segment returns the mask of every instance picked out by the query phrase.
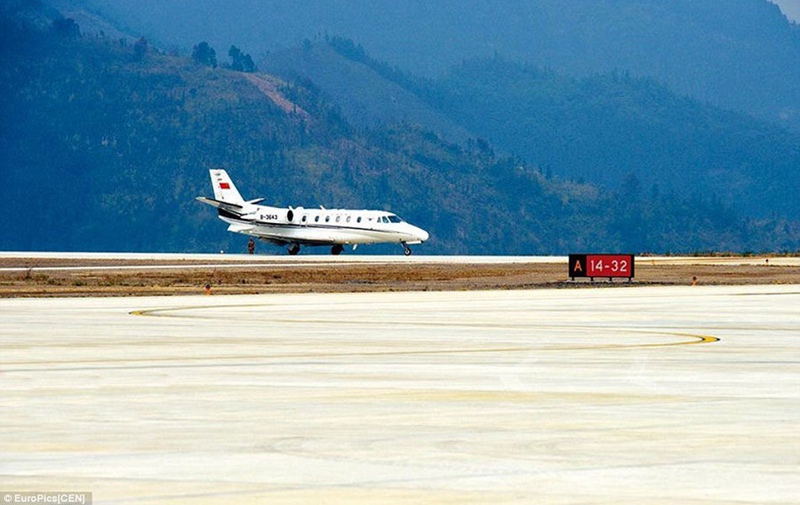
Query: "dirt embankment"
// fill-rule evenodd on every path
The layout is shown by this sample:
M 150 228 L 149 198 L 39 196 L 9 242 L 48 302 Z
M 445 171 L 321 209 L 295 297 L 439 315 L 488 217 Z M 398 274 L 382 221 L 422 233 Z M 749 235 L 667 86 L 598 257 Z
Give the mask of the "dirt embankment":
M 694 277 L 699 285 L 722 284 L 800 284 L 800 267 L 763 264 L 664 264 L 637 260 L 636 277 L 633 281 L 598 279 L 593 283 L 587 280 L 575 282 L 567 280 L 567 264 L 537 263 L 486 264 L 355 263 L 288 266 L 282 265 L 206 267 L 192 261 L 157 262 L 150 260 L 104 260 L 3 258 L 0 267 L 15 269 L 0 271 L 0 297 L 95 296 L 124 296 L 202 294 L 208 289 L 212 294 L 237 294 L 283 292 L 337 292 L 554 288 L 621 287 L 649 285 L 692 285 Z M 53 268 L 82 267 L 75 270 L 66 269 L 54 270 Z

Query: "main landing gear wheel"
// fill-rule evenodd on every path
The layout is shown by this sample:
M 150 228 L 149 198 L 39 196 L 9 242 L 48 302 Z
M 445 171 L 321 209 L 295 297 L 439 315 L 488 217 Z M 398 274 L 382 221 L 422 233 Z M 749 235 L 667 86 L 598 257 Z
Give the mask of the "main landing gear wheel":
M 344 246 L 340 244 L 337 244 L 331 247 L 331 254 L 335 255 L 339 255 L 343 250 Z
M 300 245 L 298 244 L 293 243 L 289 245 L 288 249 L 288 253 L 291 255 L 297 255 L 300 250 Z

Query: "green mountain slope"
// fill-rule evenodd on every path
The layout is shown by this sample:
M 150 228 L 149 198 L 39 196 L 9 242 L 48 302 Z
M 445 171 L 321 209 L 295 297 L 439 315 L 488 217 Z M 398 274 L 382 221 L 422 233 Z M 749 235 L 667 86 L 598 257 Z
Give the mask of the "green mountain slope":
M 389 123 L 404 122 L 422 125 L 453 140 L 464 141 L 470 136 L 467 130 L 419 96 L 415 89 L 409 89 L 410 82 L 396 82 L 386 76 L 392 69 L 383 65 L 384 75 L 375 69 L 381 64 L 369 58 L 361 47 L 346 39 L 334 37 L 324 41 L 311 42 L 307 40 L 302 46 L 273 53 L 260 64 L 265 70 L 289 79 L 310 80 L 323 94 L 327 100 L 338 105 L 346 116 L 348 121 L 359 127 L 373 127 Z M 409 79 L 418 79 L 409 75 Z M 395 77 L 404 75 L 399 73 Z
M 264 65 L 280 75 L 308 78 L 337 103 L 349 120 L 362 125 L 403 119 L 460 139 L 451 132 L 469 131 L 471 136 L 486 139 L 499 148 L 535 162 L 547 172 L 562 178 L 585 181 L 610 189 L 619 187 L 628 174 L 636 176 L 645 189 L 653 188 L 682 195 L 704 194 L 753 216 L 781 215 L 800 220 L 800 209 L 792 189 L 800 184 L 800 136 L 771 124 L 682 97 L 651 80 L 614 73 L 576 79 L 528 65 L 515 64 L 498 57 L 467 61 L 455 67 L 441 79 L 425 80 L 406 74 L 370 58 L 359 45 L 337 38 L 305 44 L 307 48 L 273 55 Z
M 647 189 L 653 186 L 685 195 L 696 193 L 708 194 L 751 215 L 764 216 L 777 214 L 800 220 L 800 208 L 793 188 L 800 187 L 800 136 L 778 127 L 676 95 L 654 81 L 617 74 L 608 74 L 578 79 L 565 77 L 548 71 L 492 58 L 467 62 L 455 68 L 442 80 L 433 101 L 454 120 L 476 134 L 492 140 L 499 146 L 546 166 L 557 175 L 589 181 L 607 187 L 618 187 L 627 175 L 634 174 Z

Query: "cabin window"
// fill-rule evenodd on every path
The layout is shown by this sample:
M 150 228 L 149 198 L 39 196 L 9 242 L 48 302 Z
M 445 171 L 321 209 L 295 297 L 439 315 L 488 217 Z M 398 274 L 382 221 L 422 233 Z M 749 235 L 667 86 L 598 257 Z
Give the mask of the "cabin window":
M 352 222 L 351 221 L 351 216 L 347 216 L 346 221 L 348 223 Z
M 325 218 L 325 222 L 327 223 L 330 222 L 330 216 L 326 216 Z
M 306 223 L 307 221 L 308 216 L 307 215 L 303 215 L 302 220 L 303 223 Z
M 358 217 L 357 218 L 357 223 L 361 223 L 362 219 L 362 217 L 360 216 Z
M 320 216 L 315 216 L 315 222 L 319 222 Z
M 341 217 L 341 216 L 337 216 L 336 219 L 337 224 L 339 221 L 340 223 Z

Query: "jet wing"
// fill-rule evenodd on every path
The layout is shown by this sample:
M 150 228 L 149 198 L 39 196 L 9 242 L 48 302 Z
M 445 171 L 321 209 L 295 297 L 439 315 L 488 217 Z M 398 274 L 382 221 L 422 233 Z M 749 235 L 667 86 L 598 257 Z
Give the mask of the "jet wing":
M 256 228 L 252 225 L 242 224 L 229 224 L 228 231 L 232 232 L 248 234 L 253 234 Z

